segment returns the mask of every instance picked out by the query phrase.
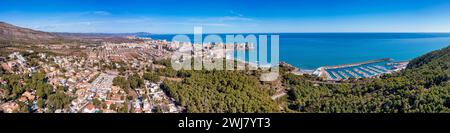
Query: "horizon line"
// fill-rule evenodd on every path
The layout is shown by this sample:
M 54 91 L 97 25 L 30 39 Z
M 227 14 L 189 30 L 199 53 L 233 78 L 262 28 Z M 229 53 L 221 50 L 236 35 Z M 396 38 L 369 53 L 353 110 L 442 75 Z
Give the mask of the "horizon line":
M 278 32 L 203 32 L 203 34 L 259 34 L 263 33 L 268 34 L 287 34 L 291 33 L 304 34 L 337 34 L 335 33 L 344 34 L 348 34 L 357 33 L 361 34 L 368 33 L 412 33 L 433 34 L 449 34 L 450 32 L 450 31 L 280 31 Z M 150 32 L 143 31 L 127 32 L 80 32 L 60 31 L 50 31 L 35 29 L 35 28 L 19 26 L 5 21 L 0 21 L 0 23 L 3 23 L 18 27 L 34 30 L 39 31 L 51 33 L 65 33 L 86 34 L 133 34 L 140 33 L 157 34 L 155 35 L 162 34 L 195 34 L 192 32 L 181 32 L 177 33 L 177 32 L 170 33 L 170 32 L 166 33 Z
M 403 31 L 395 32 L 388 31 L 384 32 L 374 32 L 369 31 L 365 32 L 205 32 L 202 34 L 259 34 L 263 33 L 274 34 L 354 34 L 352 33 L 365 34 L 381 33 L 390 34 L 403 34 L 401 33 L 408 34 L 413 34 L 417 33 L 422 34 L 450 34 L 450 31 L 442 32 L 412 32 L 408 31 L 408 32 Z M 182 34 L 195 34 L 193 33 L 161 33 L 143 32 L 49 32 L 50 33 L 65 33 L 84 34 L 129 34 L 144 33 L 149 34 L 160 35 L 167 34 L 165 35 Z M 44 32 L 48 32 L 48 31 L 42 31 Z

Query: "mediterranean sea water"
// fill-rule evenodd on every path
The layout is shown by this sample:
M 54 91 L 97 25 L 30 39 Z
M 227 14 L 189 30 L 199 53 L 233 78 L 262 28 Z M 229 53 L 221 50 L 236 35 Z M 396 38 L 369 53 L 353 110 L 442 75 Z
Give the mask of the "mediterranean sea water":
M 257 33 L 256 35 L 279 35 L 280 57 L 280 61 L 286 62 L 302 69 L 314 69 L 323 66 L 329 66 L 352 63 L 385 58 L 391 58 L 395 61 L 407 61 L 431 51 L 443 48 L 450 45 L 450 33 Z M 149 36 L 144 36 L 156 39 L 164 39 L 170 41 L 175 34 L 153 34 Z M 241 35 L 239 34 L 217 34 L 225 40 L 225 35 Z M 192 38 L 193 35 L 187 35 Z M 245 36 L 249 34 L 241 34 Z

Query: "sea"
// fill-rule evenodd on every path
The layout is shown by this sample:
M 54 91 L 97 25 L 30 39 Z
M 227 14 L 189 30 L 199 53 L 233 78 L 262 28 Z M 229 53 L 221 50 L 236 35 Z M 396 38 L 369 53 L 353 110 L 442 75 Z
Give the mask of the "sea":
M 428 52 L 440 49 L 450 45 L 450 33 L 253 33 L 229 33 L 225 34 L 203 34 L 203 36 L 210 35 L 218 35 L 225 41 L 226 35 L 241 35 L 245 36 L 250 35 L 266 35 L 270 38 L 271 35 L 279 35 L 279 55 L 280 61 L 286 62 L 304 70 L 313 70 L 322 66 L 330 66 L 353 63 L 386 58 L 391 58 L 395 61 L 408 61 L 424 54 Z M 180 34 L 150 34 L 152 35 L 140 36 L 138 37 L 166 40 L 171 41 L 174 36 Z M 193 40 L 193 34 L 185 34 L 192 40 Z

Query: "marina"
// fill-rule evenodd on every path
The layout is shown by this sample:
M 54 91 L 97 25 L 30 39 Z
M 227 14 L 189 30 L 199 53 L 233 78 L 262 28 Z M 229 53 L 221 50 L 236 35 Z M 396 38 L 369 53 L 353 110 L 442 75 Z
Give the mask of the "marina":
M 364 78 L 369 78 L 392 72 L 401 70 L 405 68 L 408 62 L 393 62 L 393 59 L 387 58 L 383 59 L 373 60 L 362 62 L 333 66 L 326 66 L 320 67 L 312 73 L 326 80 L 336 80 L 334 81 L 342 80 L 346 80 L 351 78 L 355 79 Z

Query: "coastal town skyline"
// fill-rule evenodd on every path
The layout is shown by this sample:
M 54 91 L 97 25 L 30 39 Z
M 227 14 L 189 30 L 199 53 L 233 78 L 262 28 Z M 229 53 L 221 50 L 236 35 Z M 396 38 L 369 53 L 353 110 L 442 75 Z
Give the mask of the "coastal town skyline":
M 23 27 L 50 32 L 71 32 L 120 33 L 139 32 L 162 33 L 192 33 L 193 26 L 203 26 L 205 33 L 275 33 L 308 32 L 450 32 L 450 26 L 446 25 L 450 20 L 450 2 L 444 0 L 414 1 L 399 0 L 391 1 L 361 1 L 347 0 L 336 2 L 322 0 L 316 1 L 301 0 L 297 1 L 286 0 L 277 2 L 248 0 L 239 3 L 226 1 L 181 1 L 177 0 L 165 1 L 153 1 L 149 2 L 134 0 L 128 2 L 108 1 L 56 1 L 52 0 L 38 1 L 31 1 L 26 3 L 9 0 L 5 0 L 0 7 L 0 20 Z
M 30 0 L 26 1 L 0 0 L 0 124 L 5 129 L 20 129 L 41 130 L 46 127 L 51 131 L 62 131 L 77 129 L 87 131 L 108 129 L 118 131 L 130 131 L 134 130 L 157 131 L 181 130 L 175 132 L 203 131 L 229 131 L 233 132 L 264 131 L 278 132 L 284 130 L 304 131 L 309 128 L 318 131 L 325 129 L 346 129 L 358 131 L 362 128 L 386 130 L 393 127 L 403 130 L 413 127 L 422 127 L 427 130 L 445 126 L 450 119 L 433 113 L 450 113 L 450 0 L 249 0 L 150 0 L 109 1 L 105 0 Z M 99 115 L 78 115 L 78 113 L 90 113 Z

